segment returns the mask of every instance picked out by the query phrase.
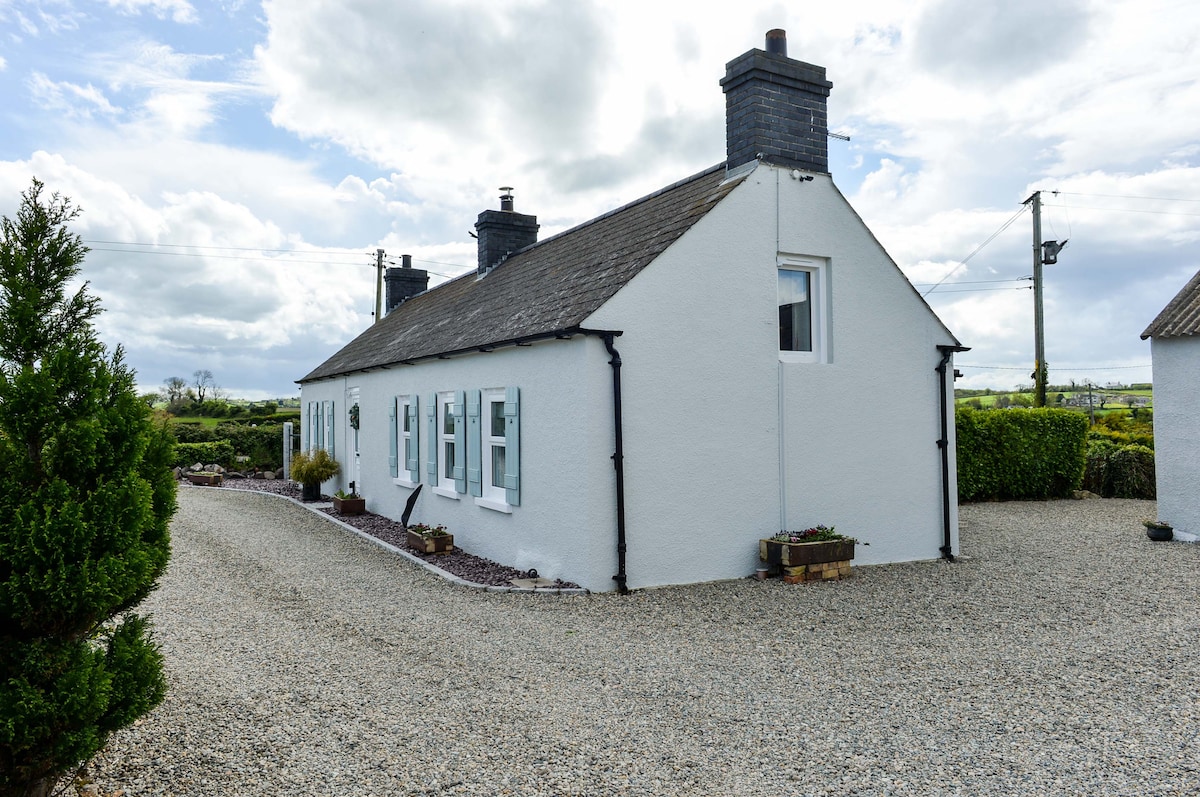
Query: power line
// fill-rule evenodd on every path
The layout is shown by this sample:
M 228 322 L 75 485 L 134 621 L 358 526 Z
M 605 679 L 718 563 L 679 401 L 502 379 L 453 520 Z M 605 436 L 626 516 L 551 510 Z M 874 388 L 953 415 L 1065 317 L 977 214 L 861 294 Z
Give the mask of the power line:
M 343 265 L 372 265 L 374 264 L 332 263 L 327 260 L 317 260 L 286 258 L 274 258 L 211 254 L 195 252 L 157 252 L 129 249 L 117 249 L 98 247 L 92 247 L 89 251 L 111 252 L 127 254 L 138 254 L 142 255 L 199 257 L 209 259 L 225 259 L 262 262 L 277 264 L 294 264 Z
M 1003 232 L 1025 212 L 1025 207 L 1023 204 L 1014 215 L 1005 222 L 973 251 L 963 259 L 940 280 L 925 292 L 921 295 L 924 297 L 928 296 L 933 291 L 960 268 L 966 265 L 966 263 Z
M 1062 195 L 1109 198 L 1131 199 L 1138 200 L 1161 201 L 1200 202 L 1200 199 L 1187 198 L 1181 197 L 1154 197 L 1134 195 L 1121 195 L 1090 193 L 1072 192 L 1055 190 L 1049 192 L 1055 195 Z
M 1087 206 L 1062 204 L 1046 203 L 1044 207 L 1058 207 L 1068 209 L 1086 209 L 1118 213 L 1137 213 L 1195 217 L 1200 216 L 1200 213 L 1190 213 L 1174 211 L 1142 209 Z
M 347 256 L 357 256 L 365 253 L 355 250 L 308 250 L 286 249 L 274 249 L 258 247 L 242 247 L 160 243 L 117 241 L 92 239 L 82 239 L 85 244 L 93 243 L 111 245 L 127 246 L 178 248 L 213 250 L 288 253 L 325 254 Z M 119 250 L 100 250 L 104 251 L 121 251 Z M 369 251 L 367 254 L 373 256 Z

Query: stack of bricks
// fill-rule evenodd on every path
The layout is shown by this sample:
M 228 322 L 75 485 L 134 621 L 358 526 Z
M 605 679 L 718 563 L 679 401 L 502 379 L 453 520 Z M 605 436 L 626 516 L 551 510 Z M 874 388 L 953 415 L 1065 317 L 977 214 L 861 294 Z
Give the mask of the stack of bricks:
M 821 563 L 782 568 L 784 583 L 795 584 L 810 581 L 837 580 L 849 577 L 852 573 L 851 560 Z

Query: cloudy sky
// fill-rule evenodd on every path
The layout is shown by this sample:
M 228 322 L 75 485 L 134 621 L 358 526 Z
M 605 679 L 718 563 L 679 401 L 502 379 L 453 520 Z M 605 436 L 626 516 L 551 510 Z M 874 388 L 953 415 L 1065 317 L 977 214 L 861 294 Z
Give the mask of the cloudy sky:
M 785 28 L 791 57 L 825 66 L 833 83 L 829 126 L 852 140 L 831 139 L 831 169 L 839 186 L 936 312 L 972 351 L 959 357 L 960 388 L 1028 384 L 1033 360 L 1032 220 L 1021 204 L 1034 191 L 1044 191 L 1043 238 L 1071 241 L 1045 276 L 1046 349 L 1052 383 L 1151 380 L 1149 344 L 1138 335 L 1200 265 L 1200 7 L 1185 0 L 854 0 L 825 4 L 747 0 L 733 4 L 636 0 L 0 0 L 0 212 L 11 216 L 32 175 L 84 208 L 76 229 L 92 248 L 83 271 L 106 308 L 99 325 L 105 342 L 123 344 L 145 390 L 207 368 L 231 395 L 256 399 L 299 394 L 293 382 L 370 324 L 374 301 L 374 251 L 410 255 L 438 281 L 474 267 L 473 223 L 480 210 L 497 207 L 498 185 L 516 186 L 516 210 L 538 214 L 542 238 L 722 161 L 724 99 L 718 84 L 727 61 L 762 43 L 766 29 Z

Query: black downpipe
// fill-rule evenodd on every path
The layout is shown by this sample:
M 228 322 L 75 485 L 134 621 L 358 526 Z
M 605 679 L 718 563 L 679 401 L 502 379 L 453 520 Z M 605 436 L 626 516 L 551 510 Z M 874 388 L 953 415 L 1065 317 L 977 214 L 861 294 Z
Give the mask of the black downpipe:
M 938 345 L 938 349 L 942 354 L 942 359 L 936 369 L 940 376 L 940 404 L 941 438 L 936 442 L 941 451 L 942 481 L 943 527 L 944 537 L 943 544 L 939 549 L 944 559 L 954 563 L 955 558 L 952 552 L 951 515 L 949 444 L 949 419 L 947 367 L 954 353 L 970 350 L 960 346 L 946 346 Z
M 622 363 L 620 356 L 613 344 L 614 336 L 621 333 L 604 332 L 599 333 L 611 358 L 609 362 L 612 368 L 613 392 L 613 419 L 615 435 L 615 449 L 612 458 L 615 467 L 616 483 L 617 537 L 618 572 L 612 577 L 617 583 L 620 594 L 628 594 L 626 566 L 626 538 L 624 488 L 622 402 L 620 371 Z

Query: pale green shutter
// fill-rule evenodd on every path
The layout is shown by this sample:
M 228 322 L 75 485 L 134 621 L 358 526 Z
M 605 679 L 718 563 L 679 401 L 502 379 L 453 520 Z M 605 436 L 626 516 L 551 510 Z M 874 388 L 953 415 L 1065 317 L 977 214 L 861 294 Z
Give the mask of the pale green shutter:
M 482 454 L 481 431 L 481 395 L 479 390 L 472 390 L 467 393 L 467 477 L 470 495 L 478 497 L 482 495 Z
M 305 450 L 309 452 L 313 451 L 316 446 L 317 435 L 316 414 L 315 408 L 317 403 L 311 400 L 307 405 L 307 409 L 305 421 Z
M 466 467 L 465 391 L 459 390 L 455 394 L 453 413 L 455 420 L 455 432 L 454 436 L 455 450 L 455 458 L 453 472 L 456 492 L 463 493 L 467 492 Z
M 398 478 L 398 441 L 399 427 L 397 417 L 397 411 L 398 397 L 393 397 L 389 407 L 389 470 L 392 478 Z
M 427 463 L 427 472 L 430 485 L 435 487 L 438 483 L 438 452 L 439 442 L 437 408 L 437 394 L 430 395 L 427 411 L 429 438 L 427 445 L 428 456 Z
M 420 481 L 419 466 L 419 427 L 418 396 L 414 394 L 410 396 L 407 411 L 410 441 L 409 454 L 405 462 L 405 466 L 409 472 L 409 479 L 415 483 Z M 435 445 L 431 441 L 428 445 Z
M 336 458 L 335 445 L 335 402 L 331 400 L 327 402 L 326 421 L 326 432 L 325 447 L 332 457 Z
M 507 503 L 514 506 L 520 505 L 520 420 L 519 387 L 507 387 L 505 393 L 504 413 L 505 419 L 505 472 L 504 481 Z

